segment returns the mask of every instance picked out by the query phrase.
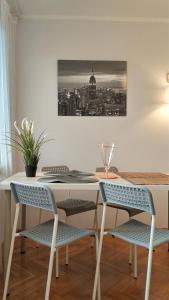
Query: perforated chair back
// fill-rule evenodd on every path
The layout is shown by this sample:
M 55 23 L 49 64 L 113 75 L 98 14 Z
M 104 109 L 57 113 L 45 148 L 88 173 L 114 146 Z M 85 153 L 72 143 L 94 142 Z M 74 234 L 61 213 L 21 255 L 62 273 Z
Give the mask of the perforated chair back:
M 41 168 L 42 172 L 54 172 L 61 173 L 65 173 L 69 172 L 69 168 L 65 165 L 62 165 L 58 166 L 46 166 Z
M 50 191 L 48 187 L 40 185 L 41 186 L 39 186 L 24 184 L 16 182 L 11 182 L 10 186 L 14 196 L 15 202 L 18 203 L 39 208 L 50 211 L 54 213 L 56 213 L 56 205 L 53 196 L 52 192 Z
M 116 184 L 104 181 L 99 182 L 100 187 L 102 196 L 104 202 L 108 204 L 117 204 L 122 206 L 126 206 L 126 207 L 138 209 L 142 211 L 146 212 L 152 215 L 155 215 L 155 211 L 153 201 L 152 195 L 150 191 L 147 188 L 138 186 L 128 185 Z
M 110 166 L 109 172 L 116 173 L 118 173 L 119 172 L 117 167 L 113 166 L 111 168 Z M 96 172 L 105 172 L 105 168 L 103 167 L 96 167 Z

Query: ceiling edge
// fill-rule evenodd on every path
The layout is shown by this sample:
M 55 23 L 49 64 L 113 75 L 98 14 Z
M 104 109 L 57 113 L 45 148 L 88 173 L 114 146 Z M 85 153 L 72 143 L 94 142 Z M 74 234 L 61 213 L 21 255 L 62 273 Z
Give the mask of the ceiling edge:
M 118 22 L 140 23 L 160 23 L 169 24 L 169 18 L 154 18 L 136 17 L 112 17 L 92 16 L 77 16 L 59 15 L 61 16 L 56 15 L 52 15 L 46 14 L 47 15 L 37 14 L 19 14 L 20 20 L 61 20 L 80 21 L 91 21 Z

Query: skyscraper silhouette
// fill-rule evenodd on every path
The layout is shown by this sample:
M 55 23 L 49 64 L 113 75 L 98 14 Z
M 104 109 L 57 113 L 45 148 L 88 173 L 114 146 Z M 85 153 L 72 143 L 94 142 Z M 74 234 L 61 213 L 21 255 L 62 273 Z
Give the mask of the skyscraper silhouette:
M 94 75 L 94 69 L 92 65 L 92 75 L 90 76 L 88 88 L 89 94 L 89 99 L 92 100 L 96 98 L 96 79 Z

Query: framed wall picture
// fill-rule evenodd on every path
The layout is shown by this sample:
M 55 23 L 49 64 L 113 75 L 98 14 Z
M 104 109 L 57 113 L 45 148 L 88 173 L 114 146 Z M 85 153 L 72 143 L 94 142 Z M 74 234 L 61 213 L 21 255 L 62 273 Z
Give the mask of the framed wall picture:
M 58 60 L 58 116 L 111 116 L 109 117 L 118 116 L 126 116 L 127 112 L 127 61 L 101 61 L 79 60 Z

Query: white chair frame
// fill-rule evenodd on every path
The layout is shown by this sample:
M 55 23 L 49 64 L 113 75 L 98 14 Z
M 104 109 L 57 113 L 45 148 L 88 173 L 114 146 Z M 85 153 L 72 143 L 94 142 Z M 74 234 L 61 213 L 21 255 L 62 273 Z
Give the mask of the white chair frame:
M 94 215 L 93 228 L 98 234 L 98 207 L 99 195 L 99 191 L 97 191 L 96 198 L 96 207 Z M 56 278 L 59 278 L 59 249 L 56 249 Z M 65 167 L 69 168 L 66 166 L 47 166 L 49 167 L 44 167 L 40 170 L 43 172 L 46 171 L 50 171 L 55 170 L 55 168 Z M 65 257 L 65 263 L 68 267 L 69 261 L 69 247 L 67 244 L 66 248 Z M 40 208 L 39 217 L 39 223 L 41 223 L 42 217 L 42 211 Z M 70 217 L 65 216 L 65 221 L 66 225 L 68 222 L 68 218 Z M 71 194 L 69 189 L 68 194 L 68 198 L 70 198 Z M 93 241 L 91 245 L 93 248 Z
M 17 226 L 19 217 L 19 213 L 21 204 L 20 203 L 16 203 L 16 207 L 14 221 L 12 233 L 11 244 L 10 248 L 8 261 L 6 275 L 4 287 L 4 291 L 2 300 L 6 300 L 8 292 L 8 289 L 10 274 L 12 259 L 14 248 L 15 238 L 22 235 L 19 234 L 21 233 L 17 233 Z M 52 276 L 53 264 L 54 259 L 54 255 L 57 249 L 55 245 L 56 245 L 56 241 L 58 225 L 58 216 L 57 212 L 53 212 L 54 218 L 54 222 L 52 236 L 51 248 L 50 252 L 49 263 L 47 279 L 45 295 L 45 300 L 49 300 L 50 289 Z M 97 288 L 98 294 L 98 299 L 100 300 L 100 275 L 98 275 L 98 290 Z M 97 233 L 96 236 L 96 259 L 98 255 L 98 242 Z
M 104 202 L 103 207 L 103 212 L 101 226 L 100 240 L 99 245 L 97 261 L 95 276 L 93 292 L 92 300 L 95 300 L 96 298 L 96 292 L 98 284 L 98 282 L 100 279 L 100 264 L 103 241 L 103 238 L 105 234 L 104 232 L 106 216 L 106 210 L 107 206 Z M 145 296 L 144 300 L 149 300 L 150 287 L 151 273 L 152 267 L 153 247 L 153 240 L 155 228 L 155 215 L 152 215 L 151 226 L 150 240 L 148 258 L 147 272 L 146 285 L 145 292 Z M 137 259 L 136 261 L 137 253 L 137 247 L 138 246 L 134 245 L 134 253 L 135 251 L 134 258 L 135 256 L 134 265 L 134 273 L 137 277 Z
M 6 300 L 8 289 L 9 280 L 11 267 L 13 253 L 15 240 L 16 237 L 20 236 L 20 234 L 16 232 L 19 215 L 20 205 L 18 202 L 16 205 L 16 209 L 13 228 L 12 235 L 12 237 L 9 255 L 7 269 L 5 283 L 4 289 L 3 298 L 2 300 Z M 49 263 L 47 279 L 45 295 L 45 300 L 48 300 L 49 298 L 50 288 L 52 275 L 53 263 L 54 258 L 54 254 L 56 250 L 55 246 L 56 242 L 56 237 L 58 225 L 58 214 L 54 214 L 54 224 L 53 228 L 52 241 L 50 253 Z

